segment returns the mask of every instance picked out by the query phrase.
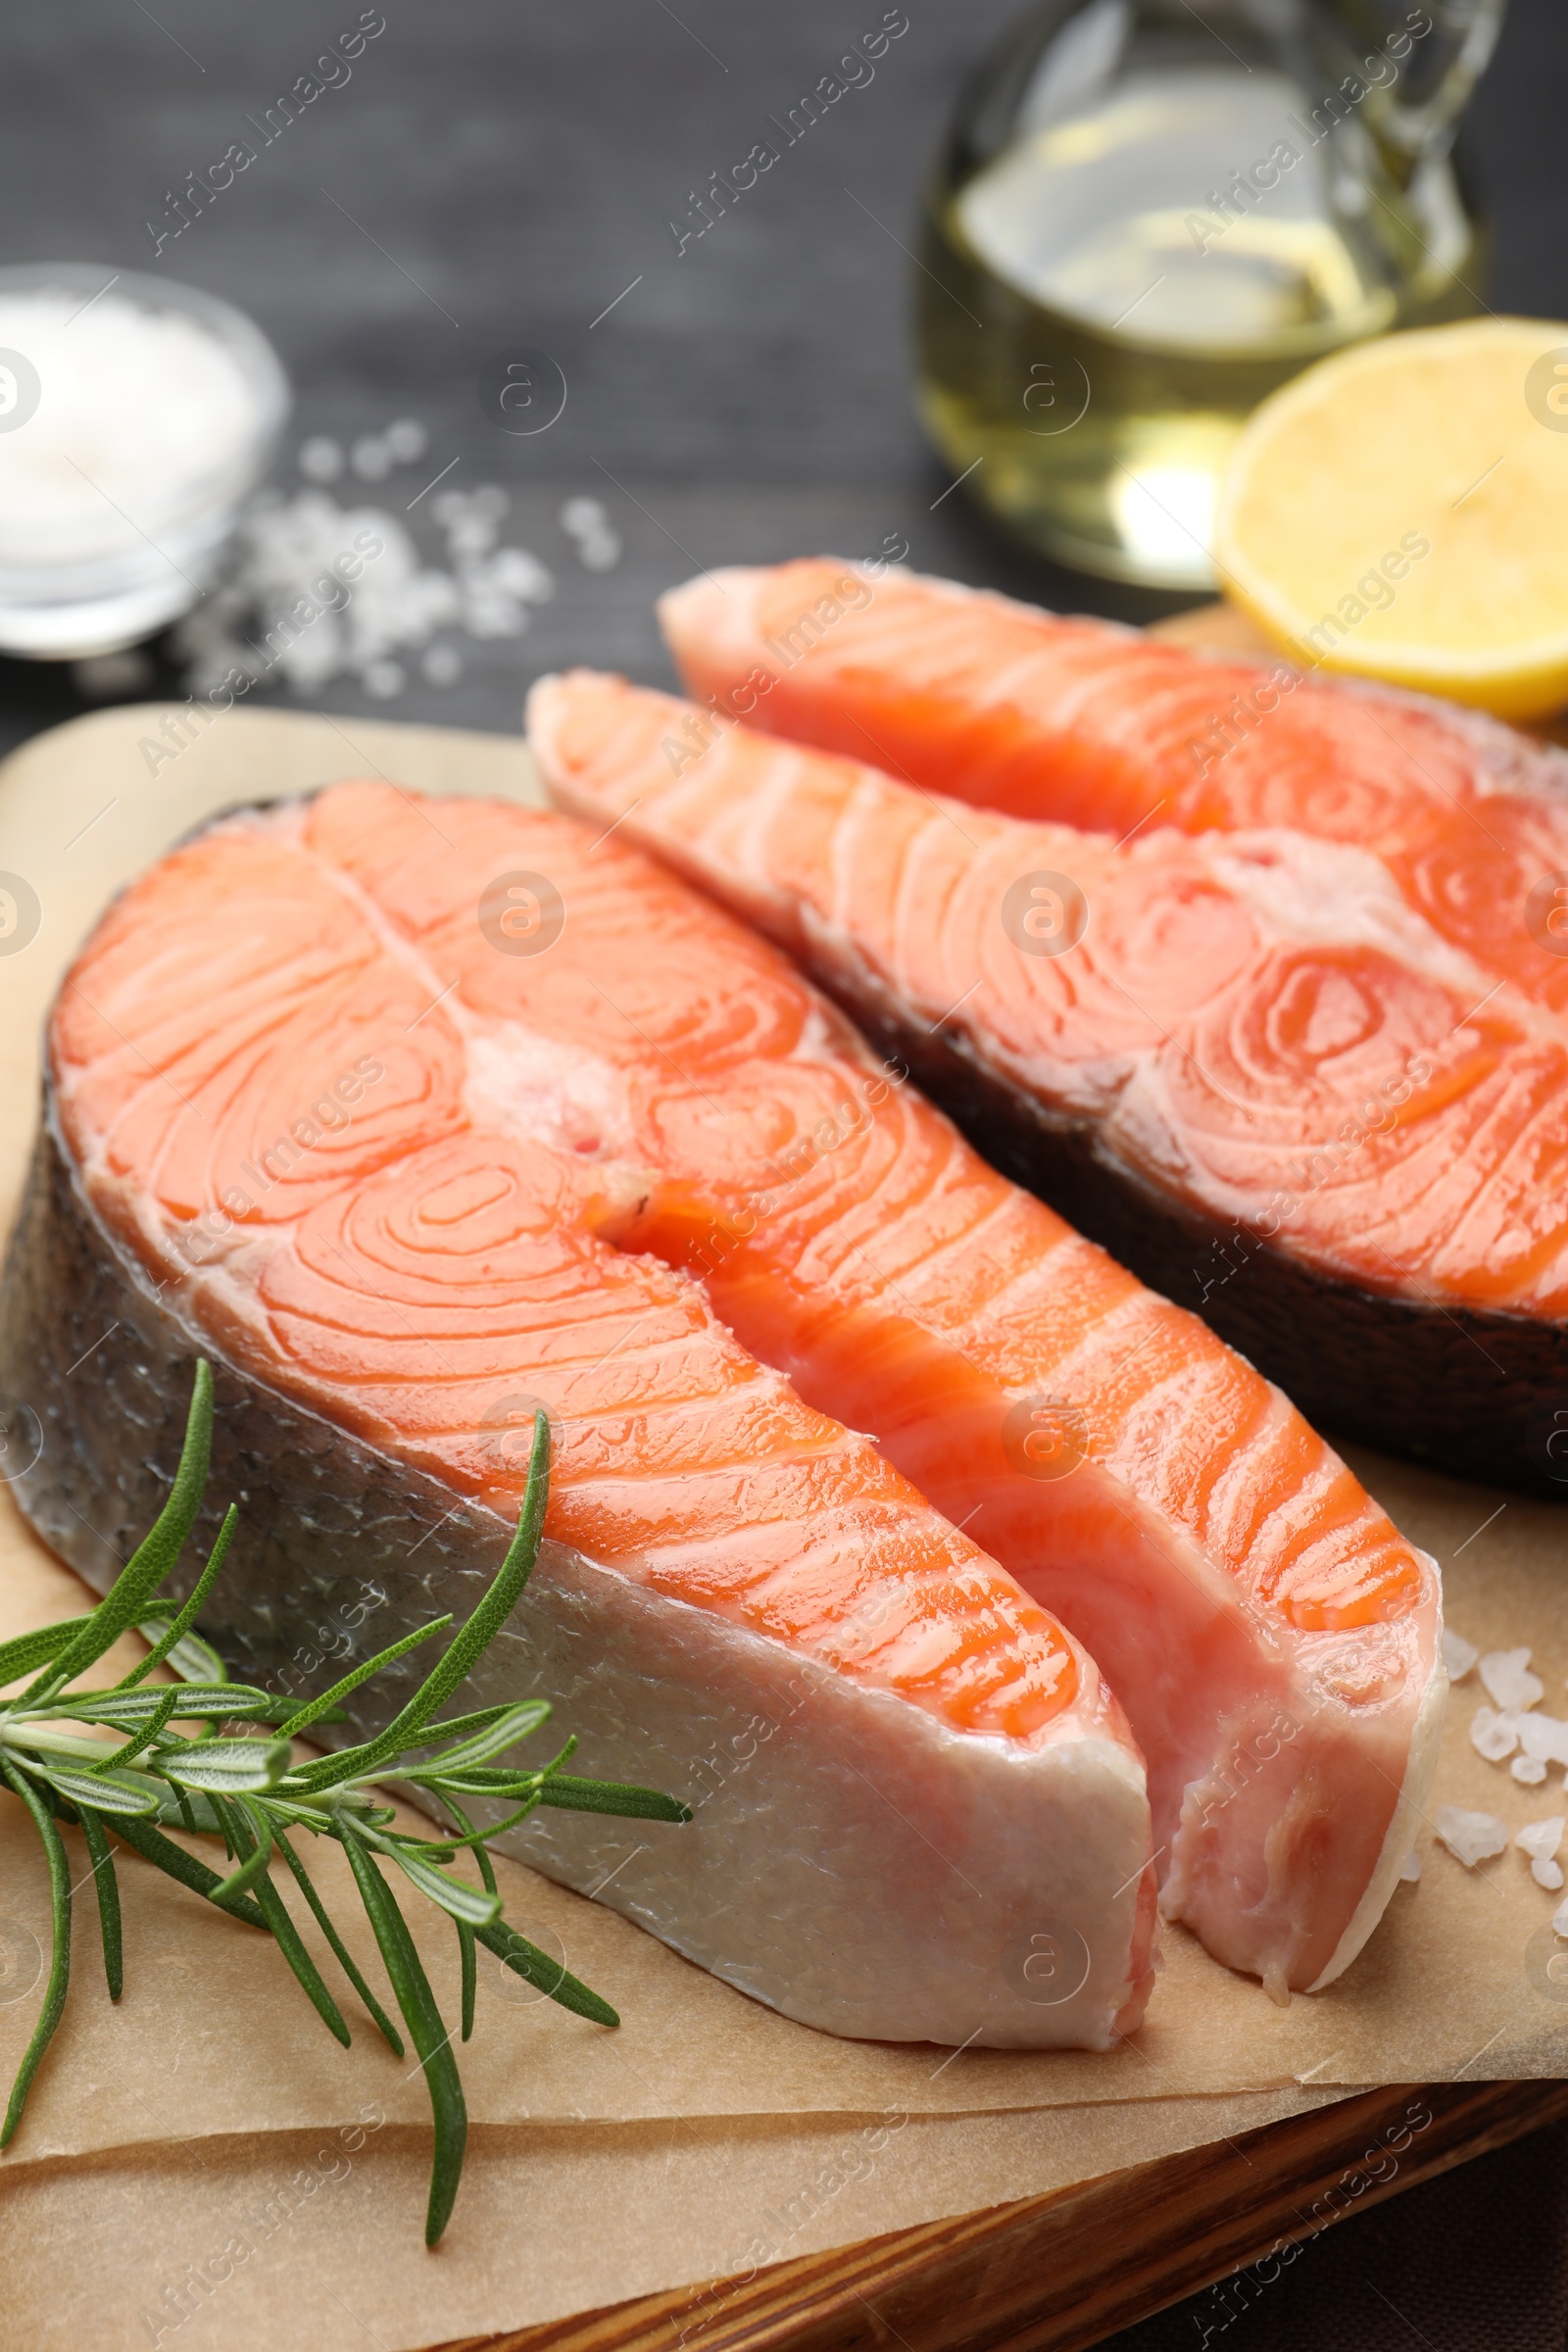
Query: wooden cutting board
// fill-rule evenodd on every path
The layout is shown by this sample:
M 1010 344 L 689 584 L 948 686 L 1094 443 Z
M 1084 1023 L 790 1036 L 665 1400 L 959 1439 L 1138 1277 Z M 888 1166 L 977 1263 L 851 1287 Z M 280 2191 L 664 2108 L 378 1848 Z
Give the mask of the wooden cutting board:
M 923 2226 L 766 2269 L 749 2280 L 716 2280 L 697 2304 L 690 2289 L 638 2299 L 552 2327 L 448 2344 L 436 2352 L 884 2352 L 901 2343 L 907 2352 L 1076 2352 L 1214 2281 L 1215 2331 L 1289 2268 L 1292 2247 L 1355 2213 L 1568 2114 L 1568 2082 L 1381 2088 L 1256 2132 L 1024 2201 Z

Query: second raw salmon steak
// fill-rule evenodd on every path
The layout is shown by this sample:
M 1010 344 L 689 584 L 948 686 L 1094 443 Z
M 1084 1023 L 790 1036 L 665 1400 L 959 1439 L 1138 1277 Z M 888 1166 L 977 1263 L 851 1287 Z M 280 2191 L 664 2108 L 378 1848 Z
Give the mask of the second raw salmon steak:
M 925 836 L 899 835 L 912 874 L 971 835 L 999 872 L 1012 846 L 1043 886 L 1034 970 L 1000 1036 L 970 999 L 958 1013 L 1005 1058 L 1031 992 L 1043 1025 L 1023 1094 L 1062 1114 L 1054 1128 L 972 1099 L 961 1070 L 929 1075 L 982 1146 L 1152 1282 L 1200 1311 L 1329 1426 L 1478 1479 L 1560 1494 L 1568 1468 L 1568 755 L 1468 710 L 1265 664 L 1214 660 L 1099 620 L 1066 618 L 951 583 L 817 561 L 706 575 L 662 599 L 662 615 L 683 672 L 715 728 L 732 718 L 887 771 Z M 1061 999 L 1071 1002 L 1079 1077 L 1100 1042 L 1100 1127 L 1087 1156 L 1078 1096 L 1053 1070 Z M 951 919 L 931 959 L 967 964 L 953 996 L 976 979 L 979 947 Z M 1025 822 L 1010 834 L 955 803 Z M 996 919 L 985 942 L 994 958 L 1009 952 Z

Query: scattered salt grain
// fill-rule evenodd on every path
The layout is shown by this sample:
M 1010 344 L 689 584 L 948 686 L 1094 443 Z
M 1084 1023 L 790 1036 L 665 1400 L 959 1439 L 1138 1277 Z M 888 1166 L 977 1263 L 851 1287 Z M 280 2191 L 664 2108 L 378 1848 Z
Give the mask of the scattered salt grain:
M 412 464 L 424 455 L 428 445 L 428 435 L 424 426 L 416 418 L 404 417 L 396 420 L 387 427 L 384 440 L 393 458 L 400 465 Z
M 510 499 L 506 491 L 496 484 L 482 484 L 470 492 L 454 488 L 443 492 L 432 501 L 432 514 L 440 528 L 450 531 L 471 516 L 483 516 L 498 522 L 504 518 L 510 510 Z
M 1453 1855 L 1468 1868 L 1504 1850 L 1509 1840 L 1504 1822 L 1490 1813 L 1446 1805 L 1437 1808 L 1435 1826 L 1438 1837 Z
M 1451 1628 L 1445 1627 L 1442 1638 L 1442 1649 L 1445 1666 L 1451 1682 L 1463 1680 L 1474 1667 L 1480 1654 L 1478 1647 L 1468 1642 Z
M 481 641 L 517 638 L 530 627 L 532 609 L 554 597 L 557 581 L 529 549 L 496 544 L 512 501 L 502 485 L 487 482 L 469 490 L 442 489 L 422 510 L 445 535 L 447 568 L 424 567 L 410 522 L 375 506 L 339 505 L 320 487 L 306 488 L 290 499 L 265 491 L 244 511 L 236 536 L 237 570 L 178 626 L 173 645 L 194 693 L 217 694 L 234 673 L 256 685 L 280 683 L 313 695 L 333 678 L 352 675 L 372 700 L 400 695 L 415 667 L 431 686 L 452 687 L 465 673 L 465 658 L 457 645 L 431 643 L 439 630 L 462 630 Z M 383 479 L 395 463 L 413 463 L 429 448 L 429 435 L 417 419 L 406 416 L 352 443 L 351 470 L 363 478 Z M 317 484 L 343 475 L 346 458 L 341 443 L 319 434 L 299 449 L 300 471 Z
M 506 547 L 499 550 L 486 570 L 487 583 L 501 592 L 528 603 L 549 602 L 555 591 L 555 580 L 545 565 L 529 551 L 513 547 Z
M 464 665 L 461 655 L 456 648 L 445 644 L 438 644 L 428 648 L 421 657 L 420 667 L 422 676 L 431 685 L 444 688 L 453 686 L 462 678 Z
M 1554 1858 L 1560 1847 L 1568 1817 L 1548 1816 L 1527 1824 L 1516 1833 L 1514 1843 L 1535 1860 L 1549 1860 Z
M 1542 1887 L 1554 1891 L 1560 1889 L 1564 1884 L 1564 1874 L 1560 1865 L 1554 1860 L 1536 1859 L 1531 1865 L 1532 1876 Z
M 309 480 L 323 485 L 338 479 L 343 471 L 345 460 L 343 450 L 337 441 L 327 436 L 318 435 L 307 440 L 299 450 L 297 462 L 300 472 Z
M 1568 1765 L 1568 1721 L 1533 1712 L 1512 1715 L 1511 1719 L 1518 1733 L 1521 1747 L 1525 1755 L 1548 1763 L 1554 1762 Z
M 564 533 L 575 541 L 580 562 L 588 570 L 601 571 L 612 569 L 623 553 L 621 537 L 612 524 L 601 501 L 579 496 L 566 501 L 560 513 L 559 520 Z
M 354 472 L 366 481 L 382 481 L 391 470 L 394 461 L 393 453 L 385 437 L 378 435 L 363 435 L 355 441 L 350 455 Z
M 1537 1704 L 1544 1695 L 1544 1686 L 1541 1679 L 1529 1670 L 1530 1647 L 1489 1652 L 1479 1657 L 1479 1673 L 1489 1695 L 1498 1709 L 1525 1710 Z
M 1513 1753 L 1519 1742 L 1519 1733 L 1514 1718 L 1509 1714 L 1500 1714 L 1484 1705 L 1477 1709 L 1470 1726 L 1470 1739 L 1477 1751 L 1490 1762 L 1500 1762 Z
M 1552 1915 L 1551 1925 L 1555 1934 L 1560 1937 L 1568 1938 L 1568 1901 L 1564 1901 Z
M 499 521 L 493 514 L 477 512 L 467 512 L 456 517 L 448 527 L 448 553 L 455 559 L 484 557 L 494 548 L 499 534 Z
M 1538 1786 L 1544 1782 L 1546 1775 L 1546 1766 L 1541 1759 L 1525 1755 L 1514 1757 L 1510 1767 L 1511 1776 L 1517 1783 L 1527 1786 Z
M 1421 1875 L 1421 1861 L 1417 1852 L 1413 1848 L 1404 1858 L 1398 1875 L 1401 1882 L 1414 1883 L 1419 1882 Z
M 463 622 L 469 634 L 480 640 L 500 639 L 523 634 L 528 625 L 528 616 L 514 600 L 478 591 L 466 596 L 463 606 Z

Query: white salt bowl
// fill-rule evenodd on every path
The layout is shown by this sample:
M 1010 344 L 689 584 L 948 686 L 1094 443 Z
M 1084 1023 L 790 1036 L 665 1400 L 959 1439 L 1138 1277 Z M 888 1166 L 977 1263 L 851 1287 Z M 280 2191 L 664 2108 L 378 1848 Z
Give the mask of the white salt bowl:
M 207 590 L 241 505 L 264 474 L 291 406 L 287 377 L 270 342 L 243 313 L 196 288 L 105 265 L 44 264 L 0 270 L 0 651 L 40 659 L 78 659 L 132 645 L 189 610 Z

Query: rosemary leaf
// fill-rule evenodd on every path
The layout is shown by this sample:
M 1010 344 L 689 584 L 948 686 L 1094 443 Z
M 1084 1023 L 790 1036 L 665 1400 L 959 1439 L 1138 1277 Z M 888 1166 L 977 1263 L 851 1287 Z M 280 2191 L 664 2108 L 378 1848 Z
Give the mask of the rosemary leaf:
M 449 1739 L 464 1737 L 484 1729 L 510 1711 L 515 1702 L 504 1701 L 461 1716 L 445 1719 L 436 1727 L 433 1736 Z
M 416 1630 L 351 1671 L 319 1697 L 289 1716 L 283 1727 L 284 1735 L 292 1737 L 320 1718 L 323 1712 L 387 1666 L 451 1624 L 451 1615 L 444 1615 Z M 340 1756 L 358 1751 L 340 1751 Z
M 619 2014 L 556 1960 L 529 1942 L 502 1920 L 489 1927 L 475 1927 L 475 1937 L 509 1966 L 561 2006 L 602 2025 L 619 2026 Z
M 420 1762 L 418 1773 L 432 1778 L 454 1770 L 464 1770 L 488 1763 L 490 1759 L 528 1737 L 546 1721 L 552 1711 L 548 1702 L 531 1700 L 508 1709 L 476 1736 L 445 1748 Z M 451 1728 L 444 1725 L 435 1728 L 444 1733 Z
M 473 2030 L 477 1973 L 475 1936 L 470 1924 L 460 1918 L 454 1920 L 460 1949 L 462 2017 L 461 2037 L 466 2044 L 471 2037 Z
M 107 1985 L 112 2001 L 118 2001 L 122 1993 L 123 1978 L 122 1922 L 118 1881 L 112 1849 L 101 1822 L 91 1806 L 77 1806 L 77 1817 L 93 1865 L 92 1878 L 97 1903 Z
M 0 2126 L 0 2149 L 8 2145 L 20 2122 L 30 2086 L 63 2014 L 69 1984 L 71 1948 L 71 1879 L 66 1848 L 58 1827 L 42 1799 L 24 1775 L 0 1762 L 0 1772 L 30 1813 L 44 1846 L 50 1875 L 52 1936 L 51 1964 L 42 2009 L 15 2078 L 4 2121 Z
M 176 1689 L 157 1700 L 145 1724 L 118 1748 L 111 1749 L 103 1765 L 89 1768 L 94 1775 L 102 1776 L 112 1768 L 118 1772 L 151 1745 L 168 1724 L 175 1709 L 179 1694 Z
M 310 1907 L 338 1961 L 372 2020 L 396 2055 L 402 2058 L 406 2044 L 372 1991 L 343 1941 L 303 1863 L 282 1832 L 274 1829 L 274 1844 L 291 1870 Z
M 150 1654 L 126 1677 L 122 1688 L 132 1688 L 145 1681 L 155 1668 L 173 1656 L 185 1640 L 221 1568 L 238 1523 L 237 1506 L 230 1504 L 203 1570 L 193 1591 L 172 1623 L 156 1638 Z M 222 1676 L 221 1660 L 217 1660 L 220 1680 Z
M 387 1852 L 419 1890 L 456 1919 L 476 1926 L 489 1926 L 500 1916 L 500 1897 L 452 1878 L 425 1858 L 419 1849 L 425 1840 L 387 1839 L 377 1841 L 377 1850 Z
M 255 1792 L 275 1786 L 288 1769 L 290 1753 L 287 1741 L 277 1738 L 270 1741 L 239 1740 L 216 1740 L 209 1741 L 181 1741 L 179 1753 L 166 1753 L 161 1762 L 167 1777 L 177 1786 L 223 1795 Z
M 396 1996 L 425 2079 L 432 2109 L 434 2145 L 425 2230 L 425 2244 L 436 2245 L 449 2220 L 460 2180 L 466 2135 L 466 2110 L 460 2078 L 443 2022 L 406 1924 L 374 1859 L 351 1829 L 342 1839 Z
M 494 1829 L 478 1832 L 471 1820 L 460 1804 L 448 1797 L 444 1799 L 449 1812 L 454 1815 L 465 1835 L 464 1840 L 473 1846 L 484 1886 L 492 1895 L 498 1890 L 492 1860 L 483 1841 L 485 1838 L 495 1835 L 503 1828 L 511 1826 L 511 1821 L 495 1825 Z
M 98 1768 L 78 1770 L 60 1760 L 17 1757 L 18 1771 L 11 1776 L 13 1788 L 29 1773 L 45 1780 L 74 1805 L 84 1804 L 116 1818 L 156 1815 L 163 1799 L 157 1782 L 136 1772 L 119 1773 Z
M 253 1806 L 240 1812 L 237 1800 L 235 1810 L 226 1817 L 230 1840 L 241 1859 L 239 1867 L 226 1876 L 213 1891 L 212 1899 L 219 1905 L 226 1905 L 250 1891 L 263 1875 L 271 1858 L 272 1842 L 271 1827 L 265 1814 Z M 241 1822 L 246 1823 L 251 1834 L 248 1838 L 240 1827 Z M 266 1916 L 268 1906 L 260 1895 L 258 1901 Z M 220 1797 L 217 1803 L 227 1812 Z
M 194 1633 L 186 1632 L 168 1650 L 163 1661 L 184 1682 L 205 1685 L 223 1682 L 226 1678 L 223 1662 L 211 1645 Z M 157 1614 L 138 1620 L 138 1632 L 156 1647 L 170 1631 L 170 1622 Z
M 517 1527 L 500 1571 L 428 1678 L 388 1728 L 349 1762 L 350 1750 L 331 1761 L 344 1770 L 313 1776 L 313 1787 L 328 1786 L 334 1780 L 378 1769 L 416 1744 L 419 1733 L 462 1683 L 510 1616 L 531 1573 L 542 1534 L 548 1488 L 549 1423 L 543 1412 L 536 1412 L 528 1478 Z
M 104 1692 L 72 1692 L 68 1709 L 74 1720 L 133 1730 L 140 1727 L 166 1699 L 172 1701 L 171 1720 L 177 1722 L 202 1718 L 266 1723 L 292 1703 L 241 1684 L 122 1687 Z
M 281 1898 L 263 1868 L 254 1883 L 255 1900 L 282 1954 L 328 2030 L 343 2046 L 351 2046 L 351 2032 L 306 1948 Z M 270 1856 L 272 1834 L 261 1807 L 243 1795 L 227 1802 L 233 1845 L 254 1864 L 258 1855 Z
M 523 1802 L 498 1820 L 480 1829 L 469 1829 L 463 1836 L 452 1835 L 442 1841 L 443 1849 L 450 1855 L 454 1849 L 468 1846 L 477 1852 L 485 1882 L 491 1892 L 495 1891 L 494 1877 L 485 1848 L 486 1841 L 494 1839 L 534 1813 L 538 1805 L 538 1791 L 534 1788 Z M 460 1809 L 447 1784 L 437 1782 L 432 1788 L 448 1810 L 458 1814 Z
M 35 1629 L 0 1644 L 0 1688 L 55 1658 L 79 1632 L 82 1621 L 79 1616 L 49 1626 Z
M 168 1499 L 152 1530 L 128 1560 L 100 1603 L 81 1621 L 76 1635 L 56 1657 L 52 1667 L 22 1695 L 28 1701 L 42 1695 L 44 1690 L 59 1690 L 105 1653 L 145 1612 L 147 1602 L 172 1570 L 199 1512 L 209 1468 L 213 1412 L 213 1376 L 204 1359 L 197 1364 L 184 1443 Z
M 211 1900 L 220 1882 L 217 1874 L 144 1820 L 117 1817 L 114 1825 L 117 1837 L 161 1870 L 195 1892 Z M 253 1899 L 245 1898 L 222 1905 L 228 1915 L 264 1930 L 269 1924 Z
M 651 1788 L 555 1775 L 544 1780 L 538 1791 L 542 1804 L 571 1810 L 676 1823 L 688 1823 L 694 1818 L 691 1809 L 674 1797 Z

